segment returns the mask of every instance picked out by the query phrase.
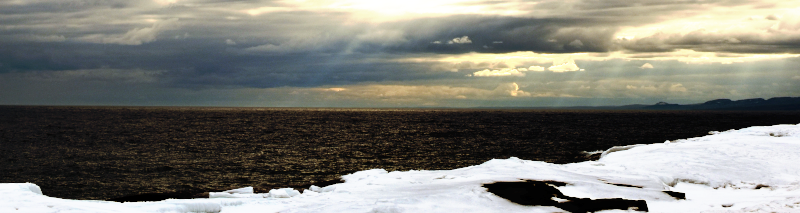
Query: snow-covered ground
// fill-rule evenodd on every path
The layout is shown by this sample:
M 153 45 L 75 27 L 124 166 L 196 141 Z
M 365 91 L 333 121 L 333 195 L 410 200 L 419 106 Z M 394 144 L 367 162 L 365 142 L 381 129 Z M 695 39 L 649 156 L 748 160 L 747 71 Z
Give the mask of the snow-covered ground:
M 766 127 L 753 127 L 722 132 L 713 132 L 708 136 L 664 142 L 656 144 L 615 147 L 605 151 L 599 160 L 561 165 L 515 158 L 491 160 L 479 165 L 451 170 L 389 172 L 379 169 L 358 172 L 341 177 L 346 182 L 321 188 L 317 187 L 301 192 L 290 189 L 281 189 L 261 194 L 254 193 L 251 187 L 210 194 L 211 198 L 183 200 L 172 199 L 158 202 L 122 202 L 70 200 L 44 196 L 38 186 L 28 183 L 0 183 L 0 212 L 265 212 L 564 212 L 554 206 L 527 206 L 516 204 L 489 192 L 482 185 L 487 183 L 531 180 L 564 182 L 568 185 L 555 187 L 566 196 L 591 199 L 620 198 L 631 200 L 645 200 L 651 212 L 800 212 L 800 125 L 777 125 Z M 686 200 L 677 199 L 662 191 L 685 192 Z M 625 210 L 607 210 L 611 212 Z

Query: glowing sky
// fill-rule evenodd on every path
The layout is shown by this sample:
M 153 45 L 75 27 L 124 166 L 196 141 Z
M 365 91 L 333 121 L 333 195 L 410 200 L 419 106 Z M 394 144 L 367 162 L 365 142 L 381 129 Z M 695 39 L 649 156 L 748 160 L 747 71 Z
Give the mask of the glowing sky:
M 340 1 L 290 0 L 280 1 L 240 0 L 0 0 L 0 104 L 71 105 L 145 105 L 311 107 L 506 107 L 647 104 L 663 101 L 674 103 L 692 103 L 721 98 L 737 99 L 800 96 L 800 1 L 702 0 L 659 1 L 647 0 L 604 1 L 590 0 L 492 1 L 426 0 L 391 1 L 351 0 Z

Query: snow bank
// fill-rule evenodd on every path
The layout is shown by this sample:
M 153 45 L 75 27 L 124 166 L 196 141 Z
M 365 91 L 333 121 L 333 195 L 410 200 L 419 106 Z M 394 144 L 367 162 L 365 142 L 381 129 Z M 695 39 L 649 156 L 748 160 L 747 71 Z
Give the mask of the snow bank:
M 252 187 L 209 193 L 210 199 L 168 200 L 157 202 L 121 203 L 102 201 L 85 201 L 61 199 L 44 196 L 37 185 L 29 183 L 12 183 L 0 184 L 0 212 L 409 212 L 559 212 L 564 210 L 551 206 L 531 206 L 521 205 L 487 191 L 483 184 L 532 180 L 549 183 L 561 183 L 552 186 L 565 196 L 584 199 L 606 199 L 645 200 L 650 212 L 790 212 L 800 207 L 800 166 L 795 165 L 800 159 L 800 125 L 778 125 L 766 127 L 753 127 L 722 132 L 713 132 L 708 136 L 678 140 L 657 144 L 616 147 L 604 151 L 600 160 L 561 165 L 515 158 L 491 160 L 479 165 L 450 170 L 388 172 L 381 169 L 362 171 L 343 176 L 344 183 L 323 187 L 313 186 L 302 192 L 290 188 L 274 189 L 266 193 L 254 193 Z M 554 202 L 565 200 L 554 197 Z

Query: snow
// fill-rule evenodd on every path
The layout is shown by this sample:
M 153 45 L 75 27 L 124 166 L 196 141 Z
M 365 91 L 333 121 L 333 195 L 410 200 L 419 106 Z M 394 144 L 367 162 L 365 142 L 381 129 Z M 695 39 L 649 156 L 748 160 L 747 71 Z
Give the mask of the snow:
M 210 193 L 208 199 L 172 199 L 156 202 L 114 202 L 59 199 L 45 196 L 37 185 L 29 183 L 0 183 L 0 212 L 178 212 L 379 212 L 383 213 L 406 212 L 563 212 L 558 208 L 551 206 L 527 206 L 517 204 L 489 192 L 481 185 L 496 182 L 506 182 L 526 180 L 557 181 L 568 185 L 555 187 L 566 196 L 591 199 L 618 198 L 633 200 L 645 200 L 650 212 L 800 212 L 800 165 L 800 125 L 777 125 L 765 127 L 753 127 L 722 132 L 712 132 L 709 136 L 669 141 L 657 144 L 616 147 L 604 151 L 600 160 L 560 165 L 514 158 L 490 160 L 482 164 L 453 170 L 411 171 L 388 172 L 382 169 L 366 170 L 342 176 L 343 183 L 323 187 L 313 186 L 301 192 L 292 188 L 274 189 L 266 193 L 254 193 L 252 187 Z M 684 192 L 686 200 L 676 199 L 663 191 Z M 630 212 L 626 210 L 607 210 L 602 212 Z M 553 200 L 564 202 L 560 197 Z

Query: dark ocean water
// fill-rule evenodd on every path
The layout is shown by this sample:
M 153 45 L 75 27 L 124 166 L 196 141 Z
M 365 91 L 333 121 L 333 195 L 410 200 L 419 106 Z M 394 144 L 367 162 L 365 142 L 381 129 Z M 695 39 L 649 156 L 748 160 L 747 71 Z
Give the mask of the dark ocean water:
M 557 163 L 579 162 L 588 159 L 580 152 L 606 149 L 618 145 L 658 143 L 670 140 L 702 136 L 709 132 L 763 125 L 800 124 L 800 112 L 709 112 L 687 111 L 605 111 L 521 110 L 333 109 L 203 108 L 153 107 L 58 107 L 0 106 L 0 182 L 31 182 L 41 186 L 45 195 L 73 199 L 106 199 L 142 193 L 196 192 L 215 191 L 255 185 L 257 191 L 263 192 L 275 187 L 294 186 L 314 182 L 337 179 L 341 175 L 373 168 L 396 170 L 450 169 L 479 164 L 491 159 L 513 157 Z

